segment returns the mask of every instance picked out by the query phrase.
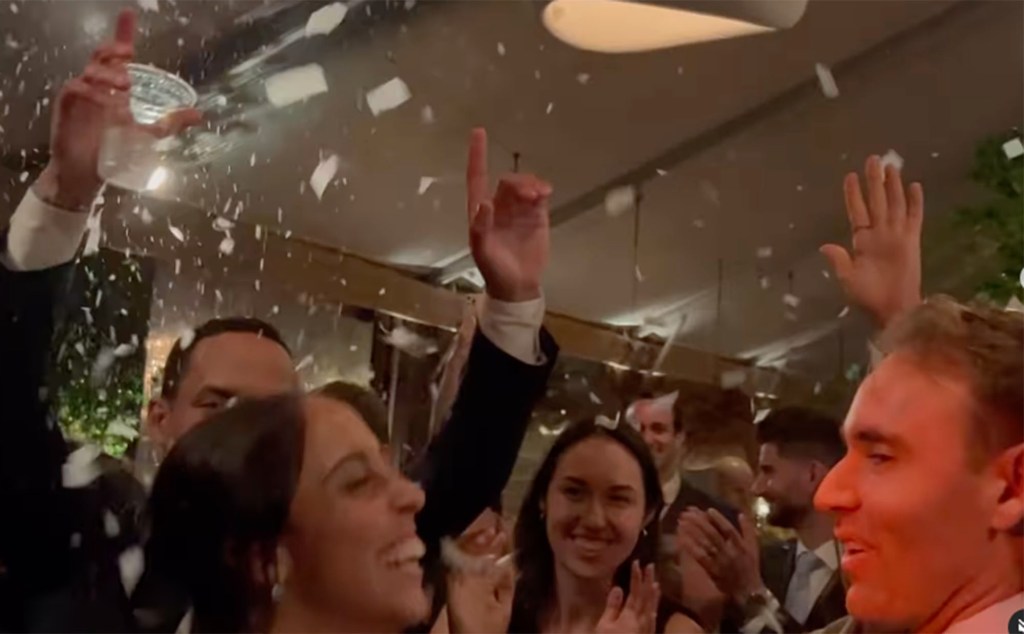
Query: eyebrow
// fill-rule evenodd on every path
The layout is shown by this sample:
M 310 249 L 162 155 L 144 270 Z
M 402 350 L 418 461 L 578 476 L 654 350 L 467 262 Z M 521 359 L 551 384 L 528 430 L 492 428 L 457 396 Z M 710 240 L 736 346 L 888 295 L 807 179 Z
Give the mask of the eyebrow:
M 336 474 L 352 464 L 357 464 L 369 470 L 369 459 L 362 451 L 350 454 L 341 458 L 332 465 L 322 479 L 322 482 L 326 482 Z
M 198 391 L 194 400 L 199 400 L 208 396 L 213 396 L 225 399 L 230 399 L 236 395 L 235 391 L 227 388 L 215 386 L 205 386 Z
M 862 444 L 876 444 L 887 445 L 894 448 L 901 448 L 906 444 L 898 437 L 884 433 L 877 429 L 868 427 L 870 428 L 858 429 L 852 435 L 855 442 Z
M 564 480 L 572 484 L 589 488 L 590 484 L 586 481 L 580 478 L 573 476 L 563 476 Z M 635 493 L 636 491 L 635 487 L 628 485 L 618 484 L 620 485 L 613 485 L 610 489 L 615 492 L 626 492 Z

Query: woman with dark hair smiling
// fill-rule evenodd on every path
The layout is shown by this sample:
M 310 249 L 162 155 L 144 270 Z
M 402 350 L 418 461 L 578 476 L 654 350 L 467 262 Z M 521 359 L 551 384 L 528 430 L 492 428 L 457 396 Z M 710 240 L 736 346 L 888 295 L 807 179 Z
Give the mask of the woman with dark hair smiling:
M 515 530 L 516 562 L 520 577 L 516 587 L 510 632 L 613 632 L 625 634 L 692 633 L 704 631 L 682 608 L 661 599 L 653 568 L 659 539 L 657 518 L 663 501 L 658 474 L 647 447 L 635 429 L 601 418 L 574 423 L 562 433 L 544 459 L 524 499 Z

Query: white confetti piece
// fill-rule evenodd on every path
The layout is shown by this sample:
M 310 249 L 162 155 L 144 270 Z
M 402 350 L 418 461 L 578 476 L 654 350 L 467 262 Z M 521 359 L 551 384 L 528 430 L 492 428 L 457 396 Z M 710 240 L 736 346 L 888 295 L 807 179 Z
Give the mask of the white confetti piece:
M 769 289 L 771 285 L 770 278 L 767 276 L 759 276 L 759 281 L 760 289 L 765 290 Z
M 668 171 L 659 168 L 655 170 L 659 177 L 660 176 L 664 176 L 668 174 Z
M 235 247 L 235 242 L 229 233 L 222 240 L 219 245 L 218 249 L 220 253 L 226 256 L 230 256 L 232 254 Z
M 831 277 L 831 273 L 826 269 L 822 269 L 821 273 L 825 279 L 830 279 Z
M 375 117 L 383 113 L 399 107 L 411 98 L 411 93 L 403 79 L 396 77 L 366 93 L 366 103 Z
M 147 207 L 142 207 L 140 213 L 140 218 L 145 225 L 151 225 L 154 219 L 151 213 Z
M 181 230 L 173 225 L 168 220 L 168 227 L 171 234 L 180 242 L 185 242 L 184 234 Z
M 596 405 L 601 405 L 604 403 L 603 402 L 595 393 L 591 392 L 589 394 L 589 398 L 592 403 Z
M 115 436 L 129 440 L 137 438 L 139 434 L 137 429 L 133 426 L 124 418 L 118 419 L 109 424 L 106 430 L 106 434 L 110 436 Z
M 384 296 L 386 293 L 386 289 L 387 288 L 383 287 L 379 290 L 378 295 L 380 296 Z
M 773 254 L 773 249 L 769 245 L 764 247 L 760 247 L 756 250 L 756 254 L 758 258 L 763 259 L 771 258 Z
M 619 417 L 612 419 L 602 415 L 597 415 L 594 420 L 594 425 L 611 430 L 617 429 L 620 421 Z
M 103 518 L 104 530 L 105 535 L 110 538 L 118 536 L 120 532 L 120 525 L 116 516 L 110 510 L 104 510 Z
M 339 1 L 325 6 L 312 13 L 308 19 L 305 28 L 305 35 L 307 38 L 319 35 L 328 35 L 340 25 L 344 19 L 348 11 L 347 6 Z
M 304 357 L 295 367 L 295 372 L 300 372 L 306 368 L 312 366 L 314 361 L 314 355 L 310 354 Z
M 139 7 L 144 11 L 148 11 L 159 12 L 159 0 L 137 0 Z
M 553 110 L 554 106 L 554 102 L 549 102 L 547 105 L 546 110 L 546 114 L 550 114 Z
M 838 315 L 838 318 L 843 318 L 848 315 L 850 311 L 850 307 L 845 305 Z
M 304 65 L 286 70 L 267 78 L 264 84 L 268 100 L 273 106 L 280 108 L 329 91 L 323 68 L 318 64 Z
M 746 382 L 746 371 L 741 369 L 735 369 L 723 372 L 720 376 L 720 385 L 722 389 L 729 389 L 738 388 Z
M 641 270 L 639 265 L 636 265 L 634 271 L 634 277 L 638 283 L 643 283 L 645 278 Z
M 193 342 L 195 337 L 195 331 L 189 327 L 182 330 L 179 336 L 179 346 L 181 351 L 187 350 Z
M 499 41 L 496 46 L 498 55 L 503 57 L 506 53 L 506 49 L 503 43 Z
M 633 210 L 636 205 L 636 189 L 633 185 L 629 185 L 611 189 L 606 193 L 604 206 L 607 215 L 614 218 L 622 215 Z
M 589 82 L 591 77 L 589 73 L 579 73 L 576 77 L 578 83 L 582 85 L 587 85 Z
M 421 177 L 420 180 L 418 190 L 418 195 L 423 195 L 430 187 L 437 180 L 432 177 Z
M 439 348 L 437 342 L 433 340 L 418 334 L 404 326 L 400 325 L 394 328 L 391 332 L 385 334 L 383 340 L 389 345 L 410 355 L 415 358 L 422 358 L 428 356 L 437 352 Z
M 824 64 L 818 63 L 815 66 L 815 70 L 822 92 L 826 98 L 833 99 L 839 97 L 839 89 L 830 68 Z
M 23 171 L 19 176 L 19 183 L 23 183 L 27 182 L 30 175 L 28 171 Z
M 106 383 L 110 371 L 116 359 L 113 348 L 109 347 L 104 347 L 98 352 L 91 369 L 90 379 L 91 383 L 94 387 Z
M 340 165 L 340 161 L 338 156 L 332 154 L 321 161 L 311 176 L 309 182 L 314 192 L 318 199 L 322 199 L 325 189 L 334 178 Z
M 93 445 L 84 445 L 68 455 L 62 467 L 62 483 L 65 488 L 81 488 L 86 486 L 96 479 L 101 472 L 96 460 L 101 454 L 100 448 Z
M 693 221 L 693 226 L 698 229 L 702 229 L 705 228 L 706 224 L 704 220 L 698 218 Z
M 213 222 L 213 226 L 215 230 L 222 231 L 227 231 L 235 227 L 235 223 L 232 221 L 221 217 L 217 217 Z
M 130 343 L 124 343 L 119 345 L 113 350 L 113 354 L 115 358 L 125 358 L 131 356 L 136 350 L 137 346 Z
M 813 394 L 818 395 L 821 393 L 822 389 L 822 383 L 820 382 L 816 382 L 814 386 Z
M 83 256 L 89 256 L 98 252 L 102 234 L 101 220 L 102 208 L 100 211 L 90 214 L 86 223 L 87 233 L 86 242 L 83 251 Z
M 902 170 L 904 163 L 904 159 L 894 150 L 890 148 L 881 158 L 881 166 L 883 170 L 890 165 L 894 166 L 898 170 Z
M 253 153 L 250 158 L 250 167 L 254 167 L 256 162 L 256 157 L 255 153 Z
M 121 581 L 127 595 L 131 595 L 143 573 L 144 567 L 144 556 L 142 548 L 138 546 L 133 546 L 120 553 L 118 560 Z
M 1011 160 L 1024 155 L 1024 145 L 1020 138 L 1015 138 L 1006 142 L 1001 146 L 1007 158 Z
M 801 300 L 798 296 L 788 293 L 783 296 L 783 303 L 792 308 L 796 308 L 800 306 Z

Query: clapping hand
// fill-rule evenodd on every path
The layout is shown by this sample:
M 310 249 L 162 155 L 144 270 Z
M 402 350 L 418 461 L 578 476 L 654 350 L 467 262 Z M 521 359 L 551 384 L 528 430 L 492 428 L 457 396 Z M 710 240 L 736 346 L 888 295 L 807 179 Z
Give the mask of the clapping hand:
M 518 302 L 539 298 L 541 294 L 541 278 L 549 258 L 549 232 L 548 201 L 552 191 L 551 185 L 535 176 L 527 174 L 507 174 L 501 177 L 493 196 L 490 192 L 487 150 L 487 135 L 483 129 L 473 129 L 471 137 L 468 156 L 467 175 L 468 212 L 470 244 L 473 257 L 486 282 L 488 295 L 501 301 Z
M 629 598 L 624 598 L 623 588 L 615 587 L 609 592 L 605 610 L 595 628 L 596 634 L 653 634 L 656 628 L 657 612 L 661 594 L 659 586 L 655 578 L 654 566 L 649 564 L 643 572 L 638 562 L 634 562 L 632 566 Z
M 102 183 L 98 170 L 99 151 L 104 134 L 110 126 L 135 126 L 157 137 L 175 134 L 186 127 L 197 124 L 201 119 L 199 112 L 191 108 L 175 112 L 156 124 L 145 126 L 135 123 L 130 110 L 130 77 L 126 65 L 133 60 L 136 23 L 135 12 L 125 9 L 118 15 L 114 40 L 103 44 L 95 50 L 89 63 L 82 74 L 68 81 L 62 88 L 54 104 L 51 126 L 51 158 L 36 186 L 37 193 L 46 201 L 68 210 L 85 210 L 95 197 Z
M 470 567 L 450 571 L 447 578 L 449 623 L 451 634 L 474 634 L 480 632 L 506 632 L 510 621 L 515 581 L 514 567 L 508 553 L 508 537 L 502 527 L 486 529 L 479 534 L 462 536 L 459 541 L 459 548 L 469 556 L 485 563 L 480 568 Z
M 849 173 L 844 180 L 845 203 L 852 233 L 852 254 L 843 247 L 835 244 L 825 244 L 820 250 L 829 260 L 849 301 L 865 309 L 882 328 L 898 315 L 920 303 L 921 270 L 920 241 L 923 218 L 923 189 L 919 183 L 914 183 L 905 191 L 899 169 L 891 165 L 883 169 L 879 156 L 870 156 L 866 162 L 867 202 L 864 197 L 857 174 Z

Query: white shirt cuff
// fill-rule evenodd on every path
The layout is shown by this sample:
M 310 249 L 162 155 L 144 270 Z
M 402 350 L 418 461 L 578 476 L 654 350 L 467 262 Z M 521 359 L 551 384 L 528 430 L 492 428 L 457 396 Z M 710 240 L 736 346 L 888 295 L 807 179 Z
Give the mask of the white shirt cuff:
M 493 344 L 506 353 L 524 363 L 532 365 L 542 365 L 545 360 L 540 344 L 539 335 L 545 312 L 545 301 L 543 297 L 523 302 L 505 302 L 486 296 L 479 303 L 479 329 Z
M 85 232 L 89 214 L 84 212 L 71 212 L 45 203 L 30 188 L 11 218 L 6 250 L 0 254 L 0 262 L 8 269 L 18 271 L 29 271 L 47 269 L 70 261 L 75 255 Z

